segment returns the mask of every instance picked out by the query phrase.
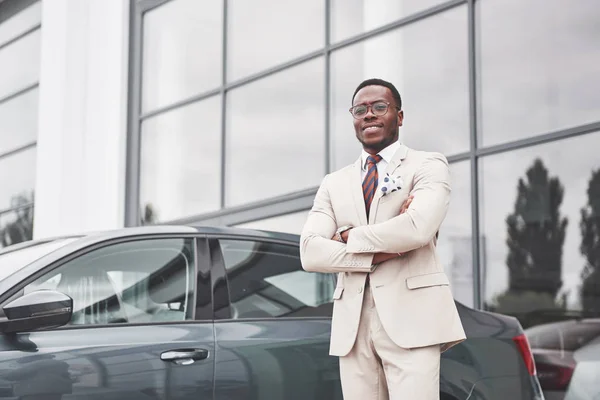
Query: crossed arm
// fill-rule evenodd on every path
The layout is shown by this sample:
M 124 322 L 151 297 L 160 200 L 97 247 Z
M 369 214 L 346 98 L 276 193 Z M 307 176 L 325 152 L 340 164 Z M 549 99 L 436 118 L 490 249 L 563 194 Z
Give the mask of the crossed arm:
M 447 212 L 450 194 L 449 169 L 445 156 L 432 152 L 423 163 L 415 174 L 410 201 L 403 206 L 403 212 L 387 221 L 375 224 L 356 227 L 346 232 L 343 238 L 346 244 L 332 239 L 338 227 L 331 204 L 326 176 L 315 197 L 315 201 L 301 235 L 300 252 L 303 268 L 308 271 L 319 272 L 339 272 L 352 271 L 369 272 L 377 264 L 399 256 L 399 253 L 404 253 L 422 247 L 431 241 L 438 230 Z

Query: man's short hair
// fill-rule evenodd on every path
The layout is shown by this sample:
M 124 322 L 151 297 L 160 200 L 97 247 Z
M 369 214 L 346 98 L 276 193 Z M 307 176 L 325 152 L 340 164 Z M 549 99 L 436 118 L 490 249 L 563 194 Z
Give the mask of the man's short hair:
M 376 78 L 372 78 L 364 81 L 359 84 L 354 93 L 352 97 L 352 105 L 356 95 L 359 90 L 367 86 L 382 86 L 388 88 L 392 93 L 394 99 L 399 109 L 403 108 L 402 107 L 402 102 L 401 97 L 398 91 L 395 86 L 391 83 L 381 79 Z

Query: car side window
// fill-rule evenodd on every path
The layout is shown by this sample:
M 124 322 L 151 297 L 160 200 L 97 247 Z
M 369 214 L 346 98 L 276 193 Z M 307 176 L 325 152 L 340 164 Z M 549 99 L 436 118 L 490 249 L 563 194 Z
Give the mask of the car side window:
M 332 276 L 328 274 L 306 272 L 302 269 L 298 247 L 263 241 L 221 239 L 220 244 L 227 274 L 230 293 L 232 318 L 313 317 L 332 317 L 332 296 L 335 284 Z
M 67 262 L 24 287 L 24 294 L 43 289 L 57 290 L 73 298 L 73 314 L 70 325 L 86 325 L 124 323 L 138 323 L 182 321 L 192 319 L 193 311 L 192 301 L 194 288 L 195 265 L 194 238 L 170 238 L 132 241 L 110 245 L 94 250 Z

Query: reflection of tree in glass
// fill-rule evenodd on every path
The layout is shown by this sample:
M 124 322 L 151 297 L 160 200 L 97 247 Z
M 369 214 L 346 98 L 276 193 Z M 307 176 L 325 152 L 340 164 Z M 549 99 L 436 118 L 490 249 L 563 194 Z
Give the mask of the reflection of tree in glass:
M 595 316 L 600 315 L 600 169 L 592 172 L 587 192 L 588 196 L 588 204 L 581 211 L 580 229 L 582 237 L 580 248 L 581 253 L 586 257 L 586 264 L 581 275 L 582 281 L 582 285 L 580 294 L 582 306 L 584 313 L 589 316 Z
M 157 216 L 153 206 L 151 203 L 147 203 L 144 207 L 143 214 L 142 212 L 141 224 L 144 225 L 148 225 L 152 224 L 156 222 Z
M 34 196 L 32 192 L 31 195 L 21 194 L 16 196 L 11 199 L 11 208 L 15 210 L 13 211 L 15 219 L 7 224 L 5 227 L 0 227 L 0 246 L 4 247 L 32 239 L 33 235 L 33 204 Z
M 563 293 L 561 304 L 556 304 L 556 297 L 562 286 L 562 251 L 568 219 L 561 217 L 559 208 L 563 200 L 564 190 L 558 179 L 549 177 L 548 171 L 540 159 L 536 159 L 533 164 L 526 172 L 527 180 L 519 178 L 514 212 L 506 218 L 508 254 L 506 261 L 509 272 L 509 289 L 496 299 L 498 312 L 519 313 L 540 309 L 565 308 L 566 297 Z

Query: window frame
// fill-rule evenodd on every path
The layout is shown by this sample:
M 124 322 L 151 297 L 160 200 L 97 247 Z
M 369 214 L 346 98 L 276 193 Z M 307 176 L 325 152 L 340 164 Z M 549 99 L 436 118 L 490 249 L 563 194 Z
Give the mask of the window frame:
M 194 258 L 191 301 L 192 307 L 192 314 L 190 319 L 179 321 L 168 321 L 104 324 L 82 325 L 66 325 L 54 328 L 49 331 L 79 329 L 112 328 L 139 326 L 145 326 L 200 323 L 213 323 L 212 313 L 205 311 L 199 315 L 198 292 L 200 278 L 203 274 L 205 280 L 209 283 L 211 274 L 210 261 L 206 250 L 207 241 L 202 234 L 147 234 L 145 235 L 135 235 L 105 240 L 78 249 L 61 258 L 42 267 L 8 290 L 4 294 L 0 295 L 0 317 L 4 317 L 1 307 L 23 295 L 25 287 L 40 278 L 50 273 L 74 260 L 98 250 L 125 243 L 167 239 L 192 239 L 193 243 Z M 212 291 L 209 284 L 205 287 L 210 293 L 210 302 L 213 303 Z M 212 306 L 206 308 L 212 309 Z
M 226 302 L 225 306 L 223 310 L 215 310 L 214 319 L 215 322 L 233 322 L 256 321 L 274 321 L 307 320 L 323 320 L 330 321 L 332 317 L 324 316 L 316 316 L 300 317 L 296 316 L 270 317 L 248 317 L 232 318 L 231 307 L 231 292 L 229 283 L 229 279 L 220 243 L 220 240 L 249 241 L 268 243 L 294 247 L 299 250 L 299 245 L 297 242 L 273 237 L 263 237 L 248 235 L 213 234 L 207 236 L 211 250 L 212 267 L 213 273 L 213 290 L 218 284 L 222 284 L 226 290 L 222 293 L 213 292 L 214 300 L 213 305 L 217 305 L 217 296 L 222 302 Z M 334 288 L 337 283 L 337 274 L 326 274 L 331 281 Z M 333 303 L 333 299 L 329 302 Z

